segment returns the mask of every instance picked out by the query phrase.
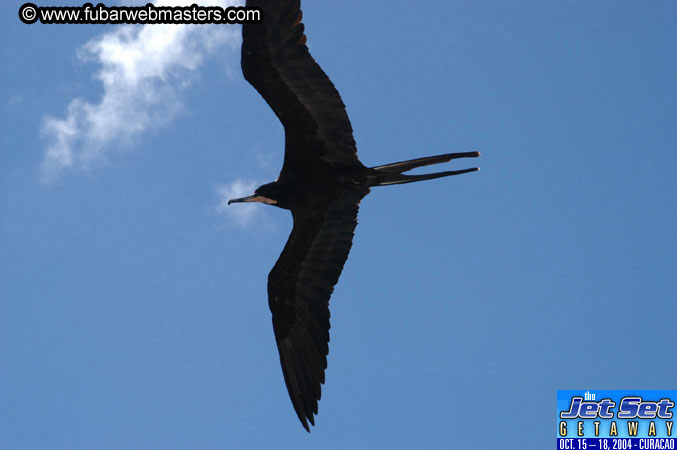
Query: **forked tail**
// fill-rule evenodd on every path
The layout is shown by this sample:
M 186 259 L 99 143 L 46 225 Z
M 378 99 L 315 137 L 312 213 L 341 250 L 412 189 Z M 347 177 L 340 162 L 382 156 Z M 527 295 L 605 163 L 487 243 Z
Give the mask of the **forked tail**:
M 452 153 L 421 158 L 380 166 L 372 167 L 372 169 L 380 173 L 375 176 L 371 185 L 374 186 L 382 186 L 408 183 L 467 173 L 480 170 L 477 168 L 472 168 L 453 171 L 448 171 L 417 175 L 405 175 L 402 173 L 418 167 L 446 162 L 456 159 L 480 156 L 480 152 Z

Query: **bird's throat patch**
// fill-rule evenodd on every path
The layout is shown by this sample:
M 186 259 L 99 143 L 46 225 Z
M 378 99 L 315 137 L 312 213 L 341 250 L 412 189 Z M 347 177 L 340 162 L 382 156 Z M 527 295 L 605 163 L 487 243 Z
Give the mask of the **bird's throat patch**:
M 262 196 L 257 196 L 249 200 L 246 201 L 251 202 L 259 202 L 271 205 L 273 205 L 277 204 L 277 200 L 272 199 Z

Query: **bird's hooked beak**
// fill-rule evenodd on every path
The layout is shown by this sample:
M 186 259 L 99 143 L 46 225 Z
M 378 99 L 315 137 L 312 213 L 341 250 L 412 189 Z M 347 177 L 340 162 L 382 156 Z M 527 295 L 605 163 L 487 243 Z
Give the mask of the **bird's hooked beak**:
M 227 202 L 229 206 L 231 203 L 248 202 L 259 202 L 268 204 L 273 205 L 277 203 L 277 201 L 254 193 L 248 196 L 234 199 L 231 199 Z

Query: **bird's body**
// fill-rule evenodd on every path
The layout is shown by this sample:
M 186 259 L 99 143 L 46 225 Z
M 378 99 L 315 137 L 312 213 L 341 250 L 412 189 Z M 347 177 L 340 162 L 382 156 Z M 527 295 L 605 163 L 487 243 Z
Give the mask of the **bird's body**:
M 295 210 L 309 208 L 313 209 L 319 205 L 338 197 L 343 190 L 366 185 L 368 168 L 343 168 L 331 166 L 324 167 L 320 166 L 307 171 L 298 171 L 280 176 L 277 181 L 271 183 L 270 190 L 275 192 L 275 198 L 277 202 L 273 205 L 290 210 Z
M 299 0 L 247 0 L 247 7 L 260 7 L 263 11 L 263 24 L 243 24 L 242 67 L 244 76 L 264 98 L 283 124 L 285 131 L 285 155 L 282 169 L 277 180 L 260 187 L 251 195 L 228 203 L 258 201 L 291 210 L 294 223 L 289 239 L 268 278 L 268 294 L 274 331 L 285 381 L 293 406 L 303 426 L 309 431 L 308 421 L 313 425 L 327 364 L 329 333 L 329 299 L 350 251 L 360 202 L 369 192 L 371 187 L 406 183 L 470 172 L 477 168 L 420 175 L 406 175 L 402 173 L 417 167 L 445 162 L 458 158 L 479 156 L 478 152 L 452 153 L 368 168 L 359 161 L 349 119 L 339 94 L 330 80 L 311 56 L 306 45 Z

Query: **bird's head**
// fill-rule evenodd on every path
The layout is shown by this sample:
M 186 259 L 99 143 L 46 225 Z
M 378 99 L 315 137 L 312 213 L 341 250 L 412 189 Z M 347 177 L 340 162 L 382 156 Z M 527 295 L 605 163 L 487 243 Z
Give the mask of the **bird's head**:
M 257 188 L 254 193 L 248 196 L 229 200 L 227 204 L 242 202 L 259 202 L 271 205 L 278 205 L 278 191 L 279 193 L 278 183 L 275 181 L 263 185 Z

